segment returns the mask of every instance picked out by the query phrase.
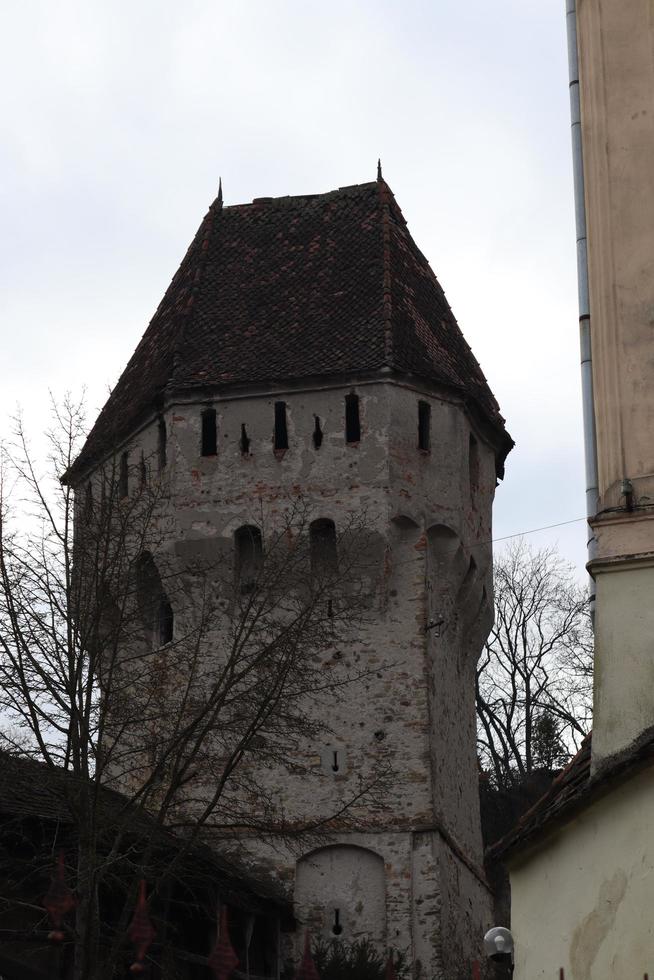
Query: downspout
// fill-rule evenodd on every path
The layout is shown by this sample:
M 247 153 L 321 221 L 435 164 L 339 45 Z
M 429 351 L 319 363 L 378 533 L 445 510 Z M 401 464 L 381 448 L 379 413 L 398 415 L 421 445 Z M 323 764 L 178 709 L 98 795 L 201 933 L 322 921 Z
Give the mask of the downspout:
M 586 484 L 586 513 L 589 518 L 594 517 L 598 509 L 598 479 L 596 434 L 593 389 L 587 246 L 587 239 L 581 122 L 576 0 L 566 0 L 566 11 L 569 69 L 571 125 L 575 211 L 581 368 L 583 425 Z M 596 557 L 597 543 L 590 526 L 587 544 L 588 560 L 592 561 Z M 591 615 L 594 615 L 595 585 L 591 577 L 590 591 Z

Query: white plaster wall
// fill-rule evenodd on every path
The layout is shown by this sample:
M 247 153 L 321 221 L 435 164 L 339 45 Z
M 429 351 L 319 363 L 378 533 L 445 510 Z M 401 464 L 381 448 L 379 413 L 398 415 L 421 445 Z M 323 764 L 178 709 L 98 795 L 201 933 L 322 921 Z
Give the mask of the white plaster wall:
M 642 564 L 620 564 L 613 568 L 603 570 L 596 575 L 597 602 L 595 624 L 593 762 L 594 769 L 608 756 L 625 748 L 643 731 L 654 723 L 654 572 L 654 561 Z
M 652 915 L 652 897 L 654 893 L 654 779 L 651 767 L 619 786 L 548 839 L 540 849 L 510 866 L 512 901 L 512 929 L 516 946 L 516 967 L 514 980 L 558 980 L 560 966 L 565 969 L 565 980 L 641 980 L 646 972 L 654 976 L 654 921 Z

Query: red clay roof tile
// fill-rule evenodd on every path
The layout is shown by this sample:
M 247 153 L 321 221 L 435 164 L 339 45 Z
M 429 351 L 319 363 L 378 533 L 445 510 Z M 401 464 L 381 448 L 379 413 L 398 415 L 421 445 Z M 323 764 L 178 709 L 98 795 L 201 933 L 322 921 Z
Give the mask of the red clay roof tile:
M 119 443 L 143 417 L 176 392 L 233 385 L 279 383 L 311 377 L 373 373 L 383 368 L 413 374 L 457 390 L 470 400 L 497 436 L 498 470 L 512 445 L 499 409 L 480 368 L 463 337 L 435 275 L 413 241 L 388 185 L 381 180 L 320 195 L 256 199 L 252 204 L 222 207 L 220 197 L 212 204 L 154 316 L 94 426 L 72 472 L 81 471 Z

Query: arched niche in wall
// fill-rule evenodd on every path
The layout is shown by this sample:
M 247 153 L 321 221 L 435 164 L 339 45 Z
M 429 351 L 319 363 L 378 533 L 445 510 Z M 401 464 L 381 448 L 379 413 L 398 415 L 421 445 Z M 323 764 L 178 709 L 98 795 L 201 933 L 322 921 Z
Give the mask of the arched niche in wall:
M 234 531 L 236 581 L 241 593 L 245 595 L 254 592 L 263 566 L 263 543 L 260 529 L 254 525 L 243 525 Z
M 427 529 L 427 575 L 428 605 L 428 624 L 434 624 L 435 636 L 456 629 L 458 616 L 456 597 L 469 569 L 469 558 L 465 554 L 459 537 L 453 529 L 445 525 L 435 524 Z
M 314 579 L 327 579 L 332 577 L 336 574 L 338 566 L 337 545 L 337 539 L 335 523 L 331 519 L 320 518 L 312 522 L 309 529 L 311 574 Z
M 301 858 L 296 865 L 295 902 L 296 916 L 300 922 L 307 924 L 326 939 L 342 938 L 346 943 L 366 937 L 380 946 L 386 946 L 386 890 L 384 862 L 378 854 L 365 848 L 351 845 L 332 845 L 313 852 Z
M 424 572 L 423 568 L 424 550 L 420 547 L 421 529 L 416 520 L 405 514 L 395 514 L 390 521 L 388 549 L 385 565 L 385 576 L 387 593 L 391 601 L 404 594 L 411 596 L 416 594 L 417 590 L 422 589 Z
M 173 640 L 174 628 L 174 616 L 172 606 L 164 589 L 159 571 L 150 552 L 143 552 L 136 563 L 136 588 L 138 608 L 143 638 L 147 645 L 153 648 L 162 647 Z

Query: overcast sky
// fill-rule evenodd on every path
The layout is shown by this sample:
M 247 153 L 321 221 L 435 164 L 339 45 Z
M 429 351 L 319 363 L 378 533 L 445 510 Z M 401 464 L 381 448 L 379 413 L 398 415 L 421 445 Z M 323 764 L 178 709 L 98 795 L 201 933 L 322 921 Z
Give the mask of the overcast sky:
M 0 425 L 19 401 L 30 423 L 38 426 L 47 410 L 47 392 L 87 387 L 93 415 L 100 408 L 136 345 L 223 177 L 225 204 L 246 202 L 255 197 L 322 192 L 375 178 L 377 156 L 420 248 L 425 252 L 501 405 L 516 446 L 508 460 L 505 480 L 497 492 L 494 521 L 496 537 L 583 517 L 584 503 L 574 235 L 564 0 L 331 0 L 330 4 L 303 0 L 5 0 L 0 9 L 0 314 L 2 366 Z M 534 546 L 554 543 L 583 570 L 586 526 L 582 522 L 528 536 Z

